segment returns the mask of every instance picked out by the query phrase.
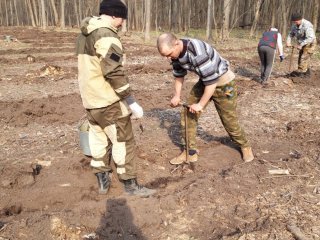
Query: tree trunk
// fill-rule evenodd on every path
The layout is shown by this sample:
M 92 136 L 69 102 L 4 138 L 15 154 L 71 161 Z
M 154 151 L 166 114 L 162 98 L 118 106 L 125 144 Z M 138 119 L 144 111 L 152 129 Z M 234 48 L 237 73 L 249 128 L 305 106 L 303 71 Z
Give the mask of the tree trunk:
M 275 0 L 271 0 L 271 15 L 272 13 L 271 20 L 271 27 L 275 27 L 276 13 L 277 9 L 276 8 L 276 4 Z
M 257 24 L 259 20 L 261 6 L 263 2 L 263 0 L 257 0 L 255 11 L 255 15 L 253 23 L 251 27 L 250 33 L 250 37 L 253 37 L 255 33 Z
M 77 27 L 78 26 L 80 26 L 80 20 L 78 10 L 77 2 L 75 0 L 74 2 L 74 9 L 76 20 Z
M 10 0 L 10 16 L 11 14 L 10 19 L 10 25 L 13 26 L 14 25 L 13 20 L 13 10 L 12 3 Z
M 184 19 L 184 27 L 183 27 L 186 34 L 187 36 L 188 34 L 188 32 L 190 28 L 191 16 L 191 0 L 184 0 L 184 7 L 183 11 Z
M 287 35 L 287 17 L 289 12 L 288 10 L 288 6 L 286 6 L 286 0 L 281 0 L 280 4 L 281 4 L 282 17 L 281 26 L 281 32 L 284 37 L 288 36 Z
M 212 21 L 213 11 L 212 13 L 213 9 L 212 7 L 213 3 L 213 0 L 208 0 L 207 18 L 207 22 L 206 35 L 206 39 L 208 40 L 212 40 Z
M 169 30 L 171 33 L 172 27 L 172 0 L 169 0 L 169 4 L 168 9 L 169 9 L 168 20 Z
M 217 20 L 215 14 L 215 7 L 216 9 L 215 1 L 213 0 L 212 7 L 213 16 L 214 32 L 214 38 L 217 39 L 218 39 L 219 35 L 218 37 L 218 27 Z
M 60 16 L 61 14 L 60 19 L 60 26 L 63 30 L 65 27 L 65 0 L 60 0 L 61 13 Z
M 51 0 L 51 4 L 53 12 L 54 18 L 54 23 L 57 27 L 59 20 L 58 19 L 58 15 L 57 10 L 55 4 L 55 0 Z
M 229 23 L 230 17 L 231 1 L 233 0 L 224 0 L 223 5 L 223 17 L 222 24 L 223 22 L 222 33 L 222 39 L 225 40 L 229 39 Z
M 155 0 L 155 27 L 156 33 L 158 36 L 158 2 L 159 1 Z
M 31 4 L 30 0 L 27 0 L 28 10 L 29 8 L 29 13 L 31 20 L 32 27 L 35 27 L 36 25 L 36 23 L 34 19 L 34 15 Z
M 16 15 L 17 26 L 20 26 L 19 15 L 18 10 L 17 12 L 17 7 L 16 0 L 14 0 L 15 15 Z
M 172 15 L 171 17 L 173 25 L 173 29 L 175 33 L 180 32 L 178 21 L 179 12 L 178 9 L 178 0 L 173 0 L 172 3 L 172 10 L 171 15 Z
M 45 8 L 45 1 L 43 0 L 41 0 L 41 10 L 42 24 L 42 28 L 45 29 L 46 29 L 47 26 L 47 22 Z
M 82 0 L 79 0 L 78 3 L 78 9 L 80 22 L 81 22 L 82 18 L 83 20 L 82 9 L 83 9 L 82 4 Z M 79 24 L 80 27 L 80 23 Z
M 9 25 L 9 17 L 7 4 L 7 0 L 3 1 L 5 2 L 5 6 L 6 16 L 6 21 L 8 27 Z
M 242 22 L 243 27 L 245 27 L 249 26 L 251 22 L 250 11 L 249 12 L 250 6 L 250 0 L 244 0 L 244 8 L 243 23 Z
M 146 10 L 145 15 L 146 15 L 145 20 L 145 37 L 144 35 L 145 41 L 150 41 L 150 31 L 151 15 L 151 0 L 145 0 L 145 12 Z
M 135 28 L 134 28 L 137 32 L 138 28 L 138 19 L 136 15 L 137 13 L 137 0 L 135 0 L 134 5 L 133 12 L 133 16 L 134 18 Z
M 36 23 L 36 27 L 37 26 L 41 25 L 39 23 L 39 16 L 36 3 L 35 0 L 30 0 L 32 1 L 33 11 Z
M 312 22 L 314 27 L 314 31 L 318 30 L 317 29 L 317 25 L 319 16 L 319 0 L 314 0 L 313 15 Z
M 145 21 L 146 17 L 144 13 L 145 13 L 145 3 L 146 2 L 142 1 L 141 13 L 142 25 L 142 32 L 144 32 L 145 28 Z

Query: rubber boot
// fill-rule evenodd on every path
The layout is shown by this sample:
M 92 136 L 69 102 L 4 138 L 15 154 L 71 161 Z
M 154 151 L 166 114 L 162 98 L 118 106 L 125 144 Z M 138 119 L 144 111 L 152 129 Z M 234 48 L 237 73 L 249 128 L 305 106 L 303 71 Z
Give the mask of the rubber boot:
M 311 73 L 311 72 L 309 67 L 306 72 L 304 74 L 305 77 L 310 77 Z
M 305 73 L 301 71 L 297 70 L 298 71 L 294 71 L 289 74 L 291 77 L 300 77 L 304 76 Z
M 133 179 L 123 180 L 124 184 L 125 192 L 129 194 L 130 195 L 135 195 L 143 197 L 148 197 L 156 193 L 156 190 L 147 188 L 138 184 L 136 178 Z
M 245 163 L 246 162 L 251 162 L 254 158 L 254 157 L 251 147 L 244 147 L 246 148 L 241 148 L 242 156 L 242 157 Z
M 107 194 L 108 191 L 110 187 L 111 181 L 111 180 L 109 176 L 109 172 L 100 172 L 95 174 L 97 176 L 99 189 L 99 194 Z

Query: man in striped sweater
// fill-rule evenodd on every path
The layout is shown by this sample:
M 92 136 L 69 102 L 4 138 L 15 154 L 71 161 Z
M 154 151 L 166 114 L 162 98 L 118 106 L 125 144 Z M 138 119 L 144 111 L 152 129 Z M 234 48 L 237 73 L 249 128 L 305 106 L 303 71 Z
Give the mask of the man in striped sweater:
M 200 116 L 200 112 L 206 107 L 211 99 L 214 103 L 224 127 L 233 141 L 240 147 L 242 153 L 242 157 L 245 162 L 253 161 L 254 157 L 252 150 L 243 130 L 239 124 L 236 111 L 237 99 L 236 85 L 234 80 L 235 76 L 230 69 L 228 61 L 221 57 L 217 51 L 207 43 L 196 39 L 177 39 L 176 36 L 170 33 L 164 33 L 158 37 L 157 44 L 159 53 L 172 61 L 173 71 L 173 75 L 175 78 L 175 92 L 171 102 L 172 107 L 178 106 L 181 102 L 181 94 L 185 76 L 188 70 L 196 73 L 199 77 L 199 81 L 193 86 L 188 99 L 189 111 L 187 115 L 188 121 L 187 131 L 188 131 L 189 152 L 188 160 L 195 163 L 198 159 L 198 150 L 196 140 L 197 123 Z M 170 160 L 170 164 L 180 164 L 186 161 L 186 149 L 180 155 Z M 181 111 L 182 144 L 185 148 L 184 116 L 185 112 Z
M 103 0 L 100 5 L 100 17 L 89 17 L 83 20 L 81 26 L 81 33 L 79 36 L 77 44 L 78 66 L 78 74 L 79 88 L 84 108 L 86 109 L 90 127 L 89 132 L 89 145 L 92 155 L 91 166 L 98 180 L 99 190 L 100 194 L 106 194 L 111 184 L 111 180 L 109 176 L 111 171 L 110 160 L 112 158 L 116 165 L 119 178 L 124 183 L 125 191 L 130 194 L 146 197 L 154 193 L 156 191 L 142 186 L 137 183 L 137 174 L 135 152 L 135 142 L 130 117 L 132 113 L 135 118 L 141 118 L 143 115 L 143 110 L 136 102 L 131 94 L 130 86 L 122 65 L 123 57 L 123 46 L 117 33 L 123 22 L 127 17 L 127 7 L 119 0 Z

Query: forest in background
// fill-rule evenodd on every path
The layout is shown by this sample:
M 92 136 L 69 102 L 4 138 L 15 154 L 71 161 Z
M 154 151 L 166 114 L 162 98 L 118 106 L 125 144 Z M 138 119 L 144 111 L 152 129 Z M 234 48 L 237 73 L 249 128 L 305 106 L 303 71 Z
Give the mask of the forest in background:
M 319 30 L 320 21 L 319 14 L 319 10 L 320 0 L 122 0 L 128 5 L 128 19 L 122 31 L 137 31 L 144 32 L 146 39 L 150 38 L 150 31 L 164 31 L 183 32 L 187 34 L 190 29 L 201 29 L 206 30 L 206 35 L 207 39 L 218 38 L 227 39 L 231 31 L 236 28 L 245 28 L 250 29 L 250 36 L 254 36 L 257 29 L 265 29 L 271 26 L 277 27 L 281 31 L 283 35 L 286 35 L 291 23 L 289 18 L 293 12 L 301 12 L 305 18 L 312 22 L 315 28 Z M 98 15 L 100 0 L 0 0 L 0 26 L 27 26 L 47 28 L 49 26 L 53 26 L 61 28 L 70 27 L 78 27 L 82 19 L 87 16 L 94 15 Z

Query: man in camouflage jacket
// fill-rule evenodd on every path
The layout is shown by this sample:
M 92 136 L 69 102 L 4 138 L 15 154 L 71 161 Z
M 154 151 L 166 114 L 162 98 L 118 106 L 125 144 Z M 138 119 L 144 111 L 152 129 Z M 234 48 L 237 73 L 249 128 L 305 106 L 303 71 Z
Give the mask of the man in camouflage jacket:
M 99 192 L 103 194 L 107 193 L 110 185 L 110 176 L 111 169 L 110 164 L 111 156 L 116 165 L 118 177 L 123 181 L 126 193 L 137 195 L 148 196 L 154 193 L 155 191 L 139 185 L 136 180 L 137 177 L 135 157 L 135 142 L 130 117 L 132 113 L 135 118 L 141 118 L 143 115 L 143 110 L 135 101 L 131 93 L 129 82 L 122 65 L 123 57 L 123 46 L 117 33 L 123 22 L 127 17 L 127 7 L 119 0 L 103 0 L 100 5 L 100 17 L 90 17 L 86 18 L 82 21 L 81 30 L 77 44 L 78 66 L 78 74 L 79 88 L 84 108 L 86 109 L 87 115 L 89 122 L 89 145 L 92 156 L 91 165 L 97 177 L 99 186 Z
M 303 19 L 301 14 L 297 13 L 293 13 L 291 17 L 291 21 L 293 22 L 291 29 L 287 38 L 287 47 L 293 47 L 291 42 L 292 38 L 296 38 L 297 42 L 296 48 L 299 49 L 298 67 L 298 71 L 294 71 L 289 75 L 294 76 L 305 76 L 310 75 L 310 60 L 315 50 L 316 44 L 316 39 L 315 32 L 311 23 L 305 19 Z

